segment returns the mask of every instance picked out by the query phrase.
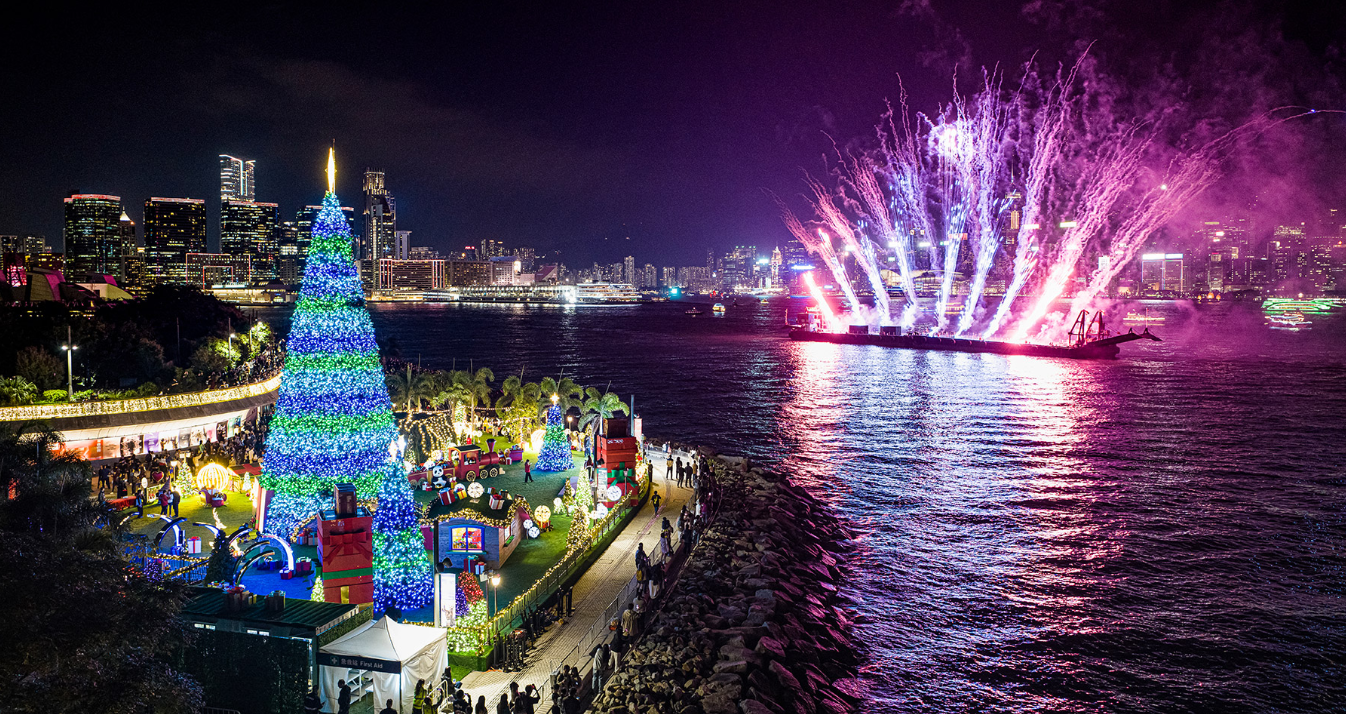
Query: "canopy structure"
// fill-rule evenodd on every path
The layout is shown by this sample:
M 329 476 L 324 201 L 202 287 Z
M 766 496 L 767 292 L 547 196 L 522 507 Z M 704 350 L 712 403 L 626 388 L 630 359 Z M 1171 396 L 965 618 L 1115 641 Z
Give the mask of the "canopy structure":
M 404 714 L 411 714 L 417 680 L 425 680 L 427 687 L 434 686 L 447 664 L 446 629 L 402 624 L 385 617 L 362 626 L 321 648 L 318 657 L 324 711 L 335 712 L 338 692 L 338 680 L 345 679 L 352 689 L 353 701 L 372 689 L 375 712 L 383 709 L 387 700 L 393 700 L 397 709 Z M 361 681 L 351 682 L 352 670 L 359 670 Z

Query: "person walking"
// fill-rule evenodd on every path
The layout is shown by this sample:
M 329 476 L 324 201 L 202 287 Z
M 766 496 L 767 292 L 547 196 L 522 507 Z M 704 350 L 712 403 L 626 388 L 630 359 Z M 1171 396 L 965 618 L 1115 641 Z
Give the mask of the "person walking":
M 643 542 L 638 544 L 638 548 L 635 556 L 635 560 L 637 569 L 647 568 L 649 560 L 647 555 L 644 549 Z
M 338 685 L 339 691 L 337 699 L 337 714 L 349 714 L 351 698 L 351 691 L 345 680 L 338 680 Z
M 651 499 L 652 504 L 654 507 L 656 516 L 660 511 L 662 500 L 660 493 L 657 490 L 652 494 Z
M 524 471 L 524 481 L 525 483 L 534 481 L 531 473 L 531 467 L 529 459 L 525 459 L 523 463 Z
M 666 480 L 671 480 L 674 476 L 674 463 L 671 457 L 666 457 Z

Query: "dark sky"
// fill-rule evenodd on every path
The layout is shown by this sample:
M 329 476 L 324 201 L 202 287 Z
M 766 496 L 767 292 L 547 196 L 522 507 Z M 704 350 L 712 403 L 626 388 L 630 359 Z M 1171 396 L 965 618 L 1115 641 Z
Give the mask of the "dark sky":
M 1340 3 L 1029 2 L 839 1 L 832 2 L 600 3 L 448 3 L 436 10 L 403 11 L 376 4 L 250 4 L 232 9 L 178 3 L 163 11 L 67 8 L 27 23 L 12 22 L 5 42 L 0 117 L 0 233 L 40 232 L 59 245 L 62 198 L 71 190 L 118 194 L 136 221 L 148 195 L 209 198 L 215 244 L 219 153 L 258 159 L 258 200 L 279 202 L 284 218 L 321 197 L 326 146 L 336 140 L 343 203 L 360 206 L 360 170 L 381 167 L 398 202 L 400 228 L 413 230 L 413 244 L 446 248 L 492 238 L 554 251 L 571 267 L 633 255 L 643 264 L 699 264 L 707 251 L 746 243 L 768 248 L 786 239 L 772 192 L 790 200 L 803 190 L 802 171 L 821 172 L 831 144 L 869 135 L 888 98 L 897 99 L 900 74 L 914 108 L 930 111 L 951 95 L 955 64 L 964 80 L 983 64 L 1017 65 L 1034 52 L 1051 62 L 1094 40 L 1095 54 L 1120 73 L 1170 61 L 1179 75 L 1208 58 L 1181 55 L 1215 33 L 1246 34 L 1244 53 L 1263 53 L 1290 75 L 1340 78 L 1345 16 Z

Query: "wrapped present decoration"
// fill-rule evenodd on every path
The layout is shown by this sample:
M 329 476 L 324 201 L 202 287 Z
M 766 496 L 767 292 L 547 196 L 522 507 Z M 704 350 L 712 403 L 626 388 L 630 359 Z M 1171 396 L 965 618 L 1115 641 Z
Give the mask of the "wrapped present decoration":
M 280 572 L 281 578 L 284 580 L 289 580 L 293 579 L 294 575 L 293 571 L 288 568 L 282 568 Z
M 200 537 L 193 536 L 186 539 L 185 547 L 186 553 L 193 554 L 200 554 L 202 545 Z
M 494 510 L 502 508 L 504 504 L 504 497 L 496 493 L 491 493 L 489 500 L 489 508 Z
M 313 571 L 313 561 L 309 558 L 300 558 L 295 564 L 295 574 L 307 574 Z

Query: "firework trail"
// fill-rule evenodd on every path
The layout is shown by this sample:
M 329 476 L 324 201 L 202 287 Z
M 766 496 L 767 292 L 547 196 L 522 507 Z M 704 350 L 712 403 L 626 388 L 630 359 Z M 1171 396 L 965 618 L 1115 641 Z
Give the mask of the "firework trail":
M 887 292 L 878 271 L 874 250 L 870 241 L 857 234 L 846 215 L 836 207 L 830 192 L 817 181 L 807 180 L 814 195 L 814 206 L 824 225 L 849 248 L 864 271 L 874 290 L 876 317 L 880 324 L 891 324 L 890 309 Z M 862 311 L 860 304 L 856 301 L 850 283 L 840 262 L 832 251 L 831 260 L 837 264 L 838 280 L 845 283 L 851 301 L 851 309 L 854 314 Z
M 913 279 L 914 267 L 911 263 L 913 236 L 925 236 L 931 247 L 931 264 L 935 265 L 934 232 L 926 206 L 924 166 L 921 159 L 919 134 L 905 118 L 907 114 L 905 89 L 898 97 L 904 120 L 900 123 L 895 120 L 893 110 L 890 105 L 877 131 L 880 147 L 878 154 L 883 163 L 872 162 L 877 177 L 883 177 L 891 197 L 888 213 L 897 245 L 892 248 L 900 268 L 904 265 L 907 274 L 903 282 L 903 288 L 909 300 L 899 324 L 906 328 L 913 326 L 920 313 Z
M 830 241 L 820 227 L 817 236 L 808 230 L 789 209 L 782 205 L 783 220 L 788 230 L 811 252 L 817 254 L 832 273 L 836 282 L 845 295 L 851 310 L 859 311 L 859 302 L 840 262 L 832 248 Z
M 1026 340 L 1029 331 L 1046 316 L 1053 303 L 1062 295 L 1075 274 L 1078 263 L 1089 243 L 1105 231 L 1110 214 L 1130 189 L 1141 169 L 1141 158 L 1150 141 L 1135 139 L 1133 131 L 1127 131 L 1095 161 L 1086 166 L 1070 194 L 1075 199 L 1066 206 L 1073 211 L 1074 219 L 1059 224 L 1063 230 L 1056 247 L 1056 253 L 1039 289 L 1039 294 L 1028 313 L 1020 319 L 1011 334 L 1011 341 L 1021 342 Z
M 982 332 L 982 339 L 991 339 L 1007 321 L 1014 301 L 1036 269 L 1042 252 L 1040 223 L 1042 219 L 1041 209 L 1056 168 L 1056 162 L 1062 155 L 1067 135 L 1071 108 L 1066 96 L 1067 88 L 1072 85 L 1079 67 L 1078 62 L 1064 81 L 1059 75 L 1055 87 L 1047 93 L 1044 103 L 1037 113 L 1037 127 L 1025 126 L 1023 132 L 1032 136 L 1025 174 L 1020 222 L 1016 237 L 1012 277 L 992 318 Z
M 899 277 L 907 302 L 901 324 L 905 327 L 910 327 L 907 317 L 910 312 L 914 322 L 915 292 L 910 255 L 910 236 L 895 223 L 889 208 L 889 202 L 878 182 L 877 176 L 881 170 L 869 157 L 853 157 L 847 174 L 842 179 L 859 197 L 859 205 L 879 234 L 882 243 L 888 246 L 895 254 Z M 886 288 L 878 274 L 877 260 L 872 243 L 866 247 L 864 254 L 876 296 L 883 292 L 886 301 Z M 885 306 L 881 316 L 889 316 L 889 308 Z
M 1008 109 L 1012 104 L 1000 100 L 1000 85 L 998 75 L 986 75 L 984 89 L 975 100 L 975 111 L 968 117 L 961 101 L 956 102 L 957 111 L 966 127 L 966 147 L 961 156 L 960 172 L 969 197 L 970 218 L 967 222 L 973 241 L 974 275 L 955 332 L 956 338 L 970 329 L 975 319 L 988 274 L 1000 245 L 1000 226 L 1002 217 L 1010 202 L 1004 195 L 1004 148 L 1008 126 Z

